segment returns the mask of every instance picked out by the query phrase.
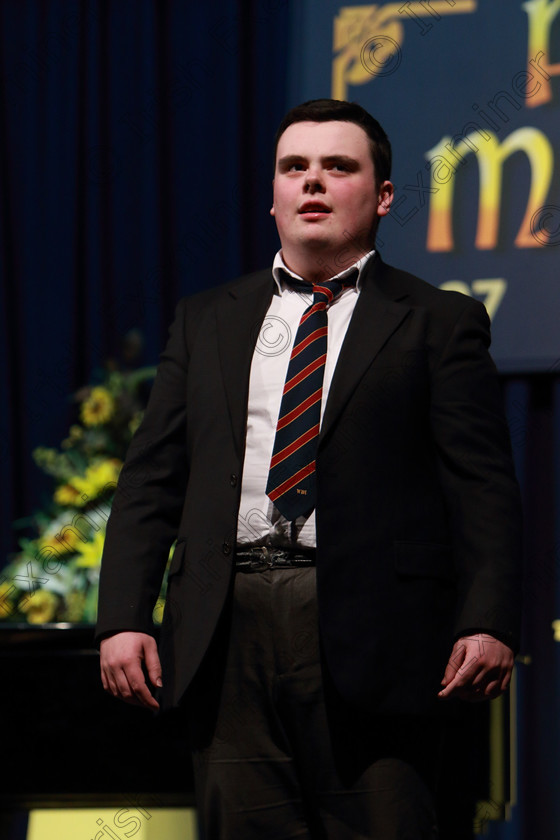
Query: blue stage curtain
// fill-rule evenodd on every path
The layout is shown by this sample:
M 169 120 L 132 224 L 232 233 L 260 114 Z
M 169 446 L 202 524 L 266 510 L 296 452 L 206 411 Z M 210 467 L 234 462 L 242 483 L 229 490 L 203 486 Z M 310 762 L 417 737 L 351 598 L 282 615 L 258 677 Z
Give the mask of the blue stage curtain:
M 285 109 L 289 0 L 221 0 L 207 4 L 175 0 L 8 0 L 0 4 L 0 272 L 0 340 L 1 356 L 0 497 L 3 522 L 0 564 L 18 545 L 9 524 L 37 508 L 52 485 L 30 459 L 37 445 L 58 446 L 74 416 L 68 396 L 90 380 L 107 359 L 122 356 L 122 339 L 133 327 L 142 330 L 145 350 L 136 363 L 155 364 L 179 297 L 269 264 L 278 242 L 271 216 L 272 138 Z
M 523 493 L 525 529 L 525 604 L 521 654 L 517 669 L 516 707 L 517 711 L 516 753 L 517 790 L 509 821 L 488 824 L 485 840 L 524 840 L 531 837 L 556 838 L 560 829 L 560 800 L 558 796 L 558 784 L 560 760 L 560 642 L 554 639 L 553 622 L 560 618 L 560 378 L 553 372 L 517 379 L 509 378 L 504 381 L 504 393 L 517 473 Z

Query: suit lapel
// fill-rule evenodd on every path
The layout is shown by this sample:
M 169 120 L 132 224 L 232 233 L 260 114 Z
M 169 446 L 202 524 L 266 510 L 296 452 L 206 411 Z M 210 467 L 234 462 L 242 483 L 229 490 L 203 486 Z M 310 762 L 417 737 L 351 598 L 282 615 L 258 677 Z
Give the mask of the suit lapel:
M 217 332 L 221 369 L 230 415 L 231 422 L 239 452 L 243 452 L 243 444 L 246 422 L 250 372 L 252 357 L 261 326 L 269 306 L 274 288 L 271 271 L 267 270 L 254 275 L 244 283 L 229 289 L 225 295 L 219 299 L 216 310 Z
M 391 270 L 376 256 L 370 262 L 364 271 L 363 284 L 339 356 L 330 388 L 321 428 L 319 441 L 326 436 L 336 421 L 368 368 L 383 347 L 404 320 L 411 309 L 407 304 L 391 298 L 391 293 L 386 294 L 382 287 L 391 288 L 390 278 L 385 276 Z M 392 293 L 398 298 L 398 293 Z
M 331 385 L 321 428 L 320 441 L 336 421 L 368 368 L 382 348 L 410 312 L 408 304 L 398 300 L 400 294 L 391 292 L 391 270 L 376 256 L 365 269 L 362 288 L 343 343 Z M 256 274 L 228 290 L 218 301 L 216 308 L 217 335 L 222 376 L 228 404 L 231 422 L 239 452 L 243 452 L 251 363 L 256 342 L 273 293 L 274 285 L 270 269 Z

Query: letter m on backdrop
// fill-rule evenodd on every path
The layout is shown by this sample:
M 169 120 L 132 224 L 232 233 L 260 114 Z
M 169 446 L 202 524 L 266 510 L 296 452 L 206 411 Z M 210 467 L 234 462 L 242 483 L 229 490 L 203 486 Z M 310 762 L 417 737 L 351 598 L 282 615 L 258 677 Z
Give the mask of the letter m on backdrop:
M 430 195 L 430 205 L 426 247 L 429 252 L 448 252 L 454 249 L 453 225 L 454 177 L 457 168 L 465 163 L 463 156 L 473 153 L 476 157 L 479 169 L 479 206 L 475 244 L 479 250 L 488 250 L 496 247 L 498 241 L 504 161 L 517 152 L 523 152 L 527 157 L 530 165 L 531 179 L 525 214 L 515 240 L 515 246 L 519 248 L 538 247 L 544 244 L 532 234 L 531 220 L 535 218 L 546 201 L 552 180 L 554 165 L 554 154 L 550 143 L 544 134 L 535 127 L 524 127 L 516 130 L 500 143 L 494 133 L 477 131 L 456 137 L 444 136 L 438 144 L 426 153 L 433 181 L 439 188 Z

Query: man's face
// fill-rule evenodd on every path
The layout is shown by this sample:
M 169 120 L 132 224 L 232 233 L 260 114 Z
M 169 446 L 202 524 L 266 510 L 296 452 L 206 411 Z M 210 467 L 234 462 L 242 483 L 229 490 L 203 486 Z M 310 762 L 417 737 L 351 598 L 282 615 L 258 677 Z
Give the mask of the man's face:
M 389 211 L 393 190 L 389 181 L 377 185 L 368 136 L 360 126 L 350 122 L 330 121 L 326 122 L 301 122 L 290 125 L 280 137 L 277 152 L 271 214 L 275 219 L 281 242 L 283 257 L 289 268 L 306 276 L 302 268 L 313 271 L 313 263 L 324 264 L 329 260 L 334 274 L 351 264 L 372 249 L 378 219 Z

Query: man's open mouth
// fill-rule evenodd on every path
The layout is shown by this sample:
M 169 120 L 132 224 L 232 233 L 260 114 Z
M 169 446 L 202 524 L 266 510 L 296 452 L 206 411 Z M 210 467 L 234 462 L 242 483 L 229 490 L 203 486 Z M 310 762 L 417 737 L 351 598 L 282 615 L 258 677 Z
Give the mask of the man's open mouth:
M 319 213 L 323 214 L 327 214 L 331 212 L 331 209 L 327 206 L 321 203 L 315 202 L 310 202 L 303 205 L 299 210 L 299 214 Z

